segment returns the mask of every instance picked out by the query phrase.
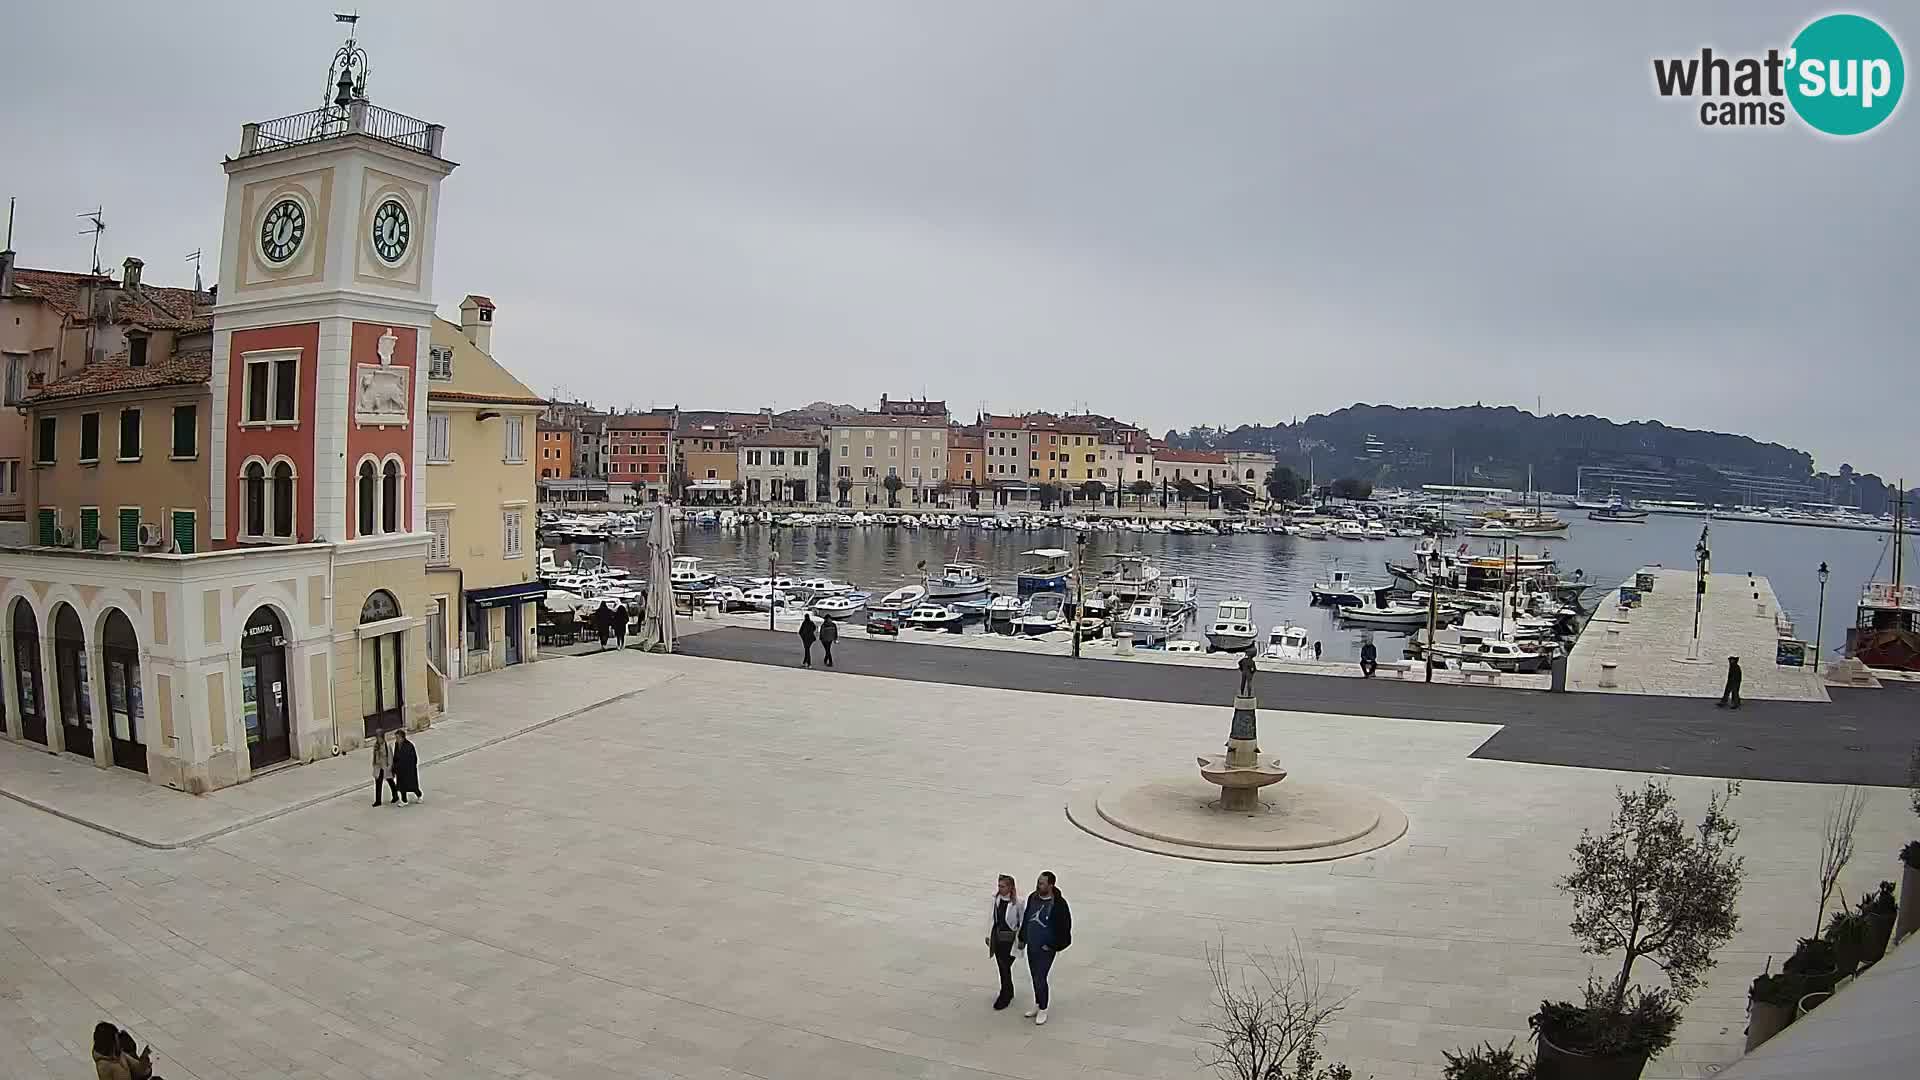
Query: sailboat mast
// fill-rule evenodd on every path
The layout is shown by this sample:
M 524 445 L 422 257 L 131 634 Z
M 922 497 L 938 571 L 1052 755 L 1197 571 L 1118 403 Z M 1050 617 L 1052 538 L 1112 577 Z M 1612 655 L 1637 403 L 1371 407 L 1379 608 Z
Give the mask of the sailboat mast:
M 1903 477 L 1894 497 L 1893 570 L 1893 581 L 1896 604 L 1902 599 L 1903 571 L 1903 532 L 1905 495 L 1906 489 Z

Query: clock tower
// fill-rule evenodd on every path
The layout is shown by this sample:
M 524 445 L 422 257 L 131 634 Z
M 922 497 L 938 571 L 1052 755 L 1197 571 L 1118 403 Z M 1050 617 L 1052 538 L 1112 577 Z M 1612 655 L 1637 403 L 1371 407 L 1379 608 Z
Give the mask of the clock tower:
M 209 535 L 217 547 L 310 543 L 404 545 L 398 538 L 424 533 L 425 375 L 433 311 L 433 270 L 440 183 L 455 166 L 442 155 L 443 128 L 374 105 L 367 95 L 368 57 L 350 33 L 330 65 L 327 99 L 317 109 L 243 127 L 238 153 L 223 163 L 228 177 L 212 363 Z

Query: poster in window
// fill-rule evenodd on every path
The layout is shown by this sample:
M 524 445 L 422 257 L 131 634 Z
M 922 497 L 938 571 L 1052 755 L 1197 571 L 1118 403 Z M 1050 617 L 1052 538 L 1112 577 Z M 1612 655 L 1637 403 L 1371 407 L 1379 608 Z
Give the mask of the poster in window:
M 25 666 L 18 667 L 19 685 L 18 689 L 20 708 L 24 714 L 38 715 L 37 695 L 33 670 Z
M 91 718 L 90 680 L 83 675 L 76 682 L 79 715 L 84 722 L 89 722 Z M 76 651 L 78 670 L 83 673 L 90 670 L 86 650 L 81 648 Z
M 243 716 L 247 737 L 247 742 L 250 746 L 260 741 L 260 727 L 257 676 L 257 671 L 252 667 L 243 667 L 241 675 Z
M 121 661 L 110 661 L 106 670 L 110 712 L 118 714 L 127 712 L 126 687 L 126 667 Z
M 137 668 L 131 672 L 131 677 L 128 682 L 127 692 L 130 709 L 128 714 L 137 722 L 143 718 L 143 697 Z

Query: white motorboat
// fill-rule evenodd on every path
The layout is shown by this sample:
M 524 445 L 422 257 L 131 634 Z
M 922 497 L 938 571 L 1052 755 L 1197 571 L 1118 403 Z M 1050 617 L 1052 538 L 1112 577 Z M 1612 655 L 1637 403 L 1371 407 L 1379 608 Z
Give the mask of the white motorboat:
M 1364 535 L 1367 540 L 1387 540 L 1392 536 L 1392 532 L 1386 524 L 1377 521 L 1367 524 L 1364 528 Z
M 779 575 L 774 577 L 752 577 L 745 579 L 749 585 L 765 588 L 769 586 L 783 592 L 789 592 L 795 588 L 796 580 L 786 575 Z
M 989 624 L 1011 623 L 1029 612 L 1028 602 L 1020 597 L 1012 595 L 995 595 L 988 603 L 984 612 Z
M 1366 531 L 1360 523 L 1355 521 L 1341 521 L 1334 524 L 1330 534 L 1336 539 L 1354 541 L 1363 541 L 1367 539 Z
M 1294 528 L 1294 533 L 1304 539 L 1319 540 L 1329 539 L 1329 530 L 1324 526 L 1318 523 L 1308 522 L 1301 524 Z
M 1014 628 L 1024 636 L 1038 636 L 1067 627 L 1062 610 L 1064 599 L 1056 594 L 1037 597 L 1028 605 L 1028 609 L 1014 620 Z
M 918 606 L 927 599 L 928 591 L 924 585 L 914 584 L 897 589 L 887 594 L 878 600 L 870 600 L 869 605 L 870 610 L 878 612 L 905 612 Z
M 949 563 L 944 566 L 941 574 L 928 576 L 926 580 L 926 594 L 929 599 L 938 600 L 957 599 L 980 595 L 989 591 L 991 582 L 981 575 L 975 565 L 963 563 Z
M 1126 613 L 1117 620 L 1116 631 L 1131 632 L 1135 641 L 1147 643 L 1163 641 L 1180 631 L 1180 623 L 1177 617 L 1167 615 L 1159 597 L 1145 597 L 1134 601 Z
M 1462 530 L 1462 535 L 1478 538 L 1496 538 L 1500 539 L 1513 538 L 1523 535 L 1520 531 L 1508 525 L 1492 521 L 1485 521 L 1478 525 Z
M 1237 651 L 1252 650 L 1257 639 L 1257 629 L 1253 620 L 1251 603 L 1238 596 L 1232 596 L 1218 603 L 1216 618 L 1204 633 L 1211 648 L 1221 651 Z
M 1345 606 L 1362 604 L 1368 595 L 1355 585 L 1347 571 L 1336 568 L 1331 571 L 1330 580 L 1313 584 L 1311 588 L 1311 599 L 1314 604 Z
M 923 604 L 913 609 L 904 619 L 907 624 L 921 629 L 936 630 L 958 630 L 962 624 L 962 615 L 951 607 L 939 604 Z
M 1382 603 L 1378 597 L 1356 605 L 1338 607 L 1337 616 L 1344 623 L 1384 627 L 1423 627 L 1428 623 L 1430 612 L 1428 606 L 1389 602 Z
M 846 595 L 855 591 L 854 586 L 848 583 L 841 583 L 828 578 L 807 578 L 783 587 L 803 600 L 816 601 L 829 597 Z
M 669 580 L 671 589 L 675 592 L 703 592 L 713 587 L 717 581 L 717 575 L 699 569 L 702 558 L 690 556 L 678 556 L 673 559 L 670 567 Z
M 749 609 L 764 612 L 771 608 L 785 609 L 795 605 L 794 599 L 785 592 L 763 584 L 741 591 L 741 605 Z
M 1166 585 L 1163 601 L 1165 607 L 1170 611 L 1176 613 L 1183 613 L 1196 609 L 1198 589 L 1189 575 L 1168 575 L 1165 579 Z
M 1315 660 L 1307 630 L 1297 626 L 1275 626 L 1270 630 L 1265 652 L 1266 658 L 1299 662 Z
M 1042 548 L 1022 552 L 1023 557 L 1033 560 L 1016 575 L 1017 590 L 1022 593 L 1041 591 L 1066 591 L 1073 570 L 1071 553 L 1065 549 L 1055 548 Z
M 855 592 L 848 592 L 824 596 L 814 600 L 811 605 L 811 609 L 815 614 L 830 618 L 846 618 L 865 608 L 868 600 L 868 594 Z
M 1430 648 L 1434 657 L 1456 663 L 1471 661 L 1484 663 L 1502 672 L 1530 673 L 1539 671 L 1548 660 L 1548 654 L 1536 646 L 1532 648 L 1516 641 L 1452 628 L 1438 631 Z M 1423 627 L 1416 630 L 1407 648 L 1408 654 L 1418 660 L 1429 650 L 1427 630 Z
M 1158 592 L 1160 573 L 1147 556 L 1134 554 L 1113 554 L 1106 556 L 1110 563 L 1109 567 L 1100 573 L 1097 584 L 1099 590 L 1125 600 L 1153 596 Z
M 716 605 L 721 612 L 725 613 L 744 606 L 744 596 L 742 590 L 734 586 L 726 585 L 717 585 L 702 592 L 702 598 L 705 603 Z

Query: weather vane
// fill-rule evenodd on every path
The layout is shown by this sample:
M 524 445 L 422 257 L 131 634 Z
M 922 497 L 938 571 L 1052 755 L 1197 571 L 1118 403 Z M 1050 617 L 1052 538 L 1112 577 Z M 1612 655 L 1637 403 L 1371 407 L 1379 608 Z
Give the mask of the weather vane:
M 336 109 L 343 113 L 352 102 L 366 100 L 366 85 L 370 68 L 367 53 L 357 44 L 356 35 L 359 16 L 356 12 L 335 12 L 335 21 L 349 26 L 347 39 L 336 52 L 330 65 L 327 86 L 324 96 L 323 109 Z

